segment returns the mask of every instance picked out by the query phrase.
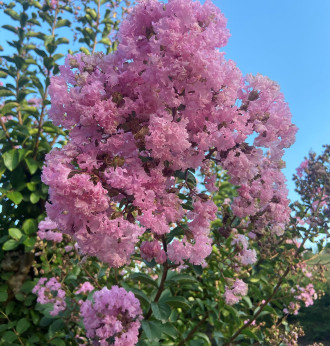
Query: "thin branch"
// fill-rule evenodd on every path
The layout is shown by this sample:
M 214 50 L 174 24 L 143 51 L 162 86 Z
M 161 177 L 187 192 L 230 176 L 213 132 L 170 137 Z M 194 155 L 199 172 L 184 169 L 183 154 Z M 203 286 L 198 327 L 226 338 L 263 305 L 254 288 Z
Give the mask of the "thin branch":
M 184 339 L 179 342 L 177 346 L 181 346 L 186 345 L 187 341 L 189 341 L 198 330 L 199 328 L 206 320 L 208 318 L 209 312 L 206 312 L 206 314 L 204 316 L 195 326 L 188 334 Z
M 18 99 L 19 88 L 18 84 L 20 76 L 19 70 L 17 70 L 16 79 L 16 98 Z M 20 125 L 23 125 L 21 110 L 20 111 L 20 107 L 18 104 L 17 108 L 18 116 L 18 120 Z
M 11 145 L 12 146 L 13 146 L 13 142 L 12 141 L 9 133 L 6 127 L 4 121 L 3 123 L 2 115 L 0 118 L 0 123 L 3 130 L 8 140 L 8 141 Z
M 163 264 L 163 271 L 161 281 L 157 292 L 154 300 L 155 304 L 159 299 L 163 291 L 169 268 L 167 261 Z M 163 236 L 162 240 L 163 244 L 164 251 L 167 252 L 167 246 L 165 237 Z M 148 320 L 150 317 L 152 313 L 152 310 L 150 306 L 149 310 L 146 315 L 145 320 Z
M 160 285 L 159 286 L 159 287 L 154 300 L 155 303 L 158 302 L 159 299 L 164 289 L 165 282 L 167 277 L 168 269 L 169 269 L 168 264 L 166 261 L 163 265 L 164 268 L 163 271 Z M 150 317 L 152 313 L 152 310 L 150 306 L 149 310 L 146 315 L 145 320 L 148 320 Z
M 80 265 L 83 270 L 84 270 L 87 275 L 94 283 L 99 289 L 102 289 L 103 288 L 98 282 L 89 272 L 85 267 L 84 265 Z
M 19 334 L 14 327 L 12 329 L 14 332 L 20 343 L 20 344 L 24 346 L 24 344 L 19 335 Z M 7 315 L 2 311 L 0 309 L 0 313 L 8 320 L 9 324 L 11 321 Z
M 210 149 L 208 154 L 207 154 L 203 160 L 204 161 L 209 159 L 213 159 L 212 158 L 213 153 L 217 151 L 217 148 L 214 148 Z

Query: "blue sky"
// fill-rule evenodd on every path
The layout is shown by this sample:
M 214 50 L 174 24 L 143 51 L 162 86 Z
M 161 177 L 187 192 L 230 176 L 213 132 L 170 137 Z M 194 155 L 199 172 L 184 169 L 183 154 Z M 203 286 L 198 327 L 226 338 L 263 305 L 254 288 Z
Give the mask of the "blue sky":
M 291 178 L 296 168 L 311 149 L 319 154 L 322 149 L 322 145 L 330 142 L 330 0 L 324 0 L 294 0 L 214 0 L 215 4 L 221 9 L 228 21 L 227 25 L 231 32 L 232 36 L 224 50 L 227 54 L 227 58 L 234 60 L 243 73 L 260 73 L 266 75 L 279 83 L 293 114 L 293 121 L 299 128 L 296 142 L 291 148 L 286 150 L 285 159 L 287 166 L 284 172 L 288 180 L 289 194 L 291 199 L 297 198 Z

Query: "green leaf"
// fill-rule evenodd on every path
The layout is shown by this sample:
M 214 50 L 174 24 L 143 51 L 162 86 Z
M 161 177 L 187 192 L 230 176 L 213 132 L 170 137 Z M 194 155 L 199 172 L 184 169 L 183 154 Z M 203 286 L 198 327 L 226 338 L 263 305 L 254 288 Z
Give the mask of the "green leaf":
M 191 206 L 193 205 L 189 203 L 184 203 L 180 205 L 183 207 L 181 208 L 192 211 L 195 209 Z
M 28 189 L 32 192 L 37 190 L 37 185 L 34 183 L 30 182 L 26 184 Z
M 170 323 L 164 323 L 161 327 L 161 332 L 173 338 L 177 338 L 178 334 L 178 332 L 176 328 Z
M 191 284 L 198 283 L 197 279 L 187 274 L 174 274 L 174 275 L 170 277 L 167 281 L 167 282 L 170 281 L 177 283 L 184 284 Z
M 173 239 L 175 237 L 179 236 L 184 235 L 184 231 L 188 229 L 188 226 L 186 225 L 181 225 L 176 227 L 166 236 L 167 240 L 166 238 L 167 243 L 170 243 Z
M 148 297 L 145 293 L 140 290 L 133 288 L 135 289 L 130 288 L 130 291 L 132 291 L 136 297 L 140 302 L 146 304 L 144 305 L 149 305 L 150 303 L 150 301 Z
M 171 297 L 167 297 L 163 300 L 160 300 L 165 302 L 172 307 L 176 308 L 189 309 L 191 308 L 191 306 L 187 299 L 181 296 L 169 296 Z
M 12 171 L 18 166 L 19 162 L 19 151 L 14 149 L 8 151 L 3 154 L 3 158 L 5 166 L 11 171 Z
M 59 346 L 66 346 L 66 343 L 64 342 L 65 341 L 59 338 L 56 338 L 50 341 L 51 346 L 52 345 Z
M 89 50 L 85 47 L 80 47 L 80 51 L 81 51 L 87 55 L 91 55 L 90 54 Z
M 277 316 L 278 314 L 278 313 L 274 308 L 269 305 L 265 305 L 267 306 L 264 306 L 263 310 L 266 311 L 270 312 L 273 316 Z
M 57 319 L 50 325 L 49 330 L 49 335 L 51 338 L 55 335 L 57 331 L 62 330 L 64 329 L 65 325 L 64 321 L 61 319 Z
M 30 322 L 25 318 L 23 318 L 18 321 L 16 329 L 18 333 L 19 334 L 21 335 L 23 333 L 30 327 Z
M 150 341 L 158 341 L 161 335 L 161 322 L 155 321 L 142 321 L 141 324 L 144 331 L 147 337 Z
M 5 313 L 8 315 L 10 315 L 12 311 L 13 311 L 15 307 L 15 303 L 14 301 L 10 301 L 7 305 L 6 303 L 6 308 Z
M 38 168 L 38 164 L 36 160 L 35 161 L 32 157 L 29 157 L 25 158 L 25 163 L 26 163 L 31 174 L 34 174 L 36 172 Z
M 34 310 L 30 310 L 30 312 L 33 324 L 36 325 L 38 325 L 40 318 L 40 317 Z
M 35 52 L 40 56 L 44 58 L 45 57 L 47 57 L 47 53 L 44 51 L 37 48 L 35 48 Z
M 252 332 L 252 331 L 248 329 L 245 329 L 241 331 L 241 334 L 248 336 L 249 338 L 254 340 L 258 341 L 259 339 L 256 334 Z
M 21 12 L 20 17 L 20 21 L 21 27 L 24 27 L 26 24 L 28 18 L 28 14 L 27 16 L 26 12 Z
M 34 192 L 32 194 L 31 192 L 30 199 L 30 200 L 32 204 L 36 204 L 40 199 L 40 198 L 39 194 L 38 194 Z
M 10 344 L 17 339 L 17 338 L 16 334 L 12 331 L 8 331 L 4 333 L 2 337 L 6 342 Z
M 196 186 L 197 182 L 195 177 L 194 174 L 189 171 L 188 171 L 186 179 L 187 183 L 189 187 L 194 188 Z
M 1 324 L 0 327 L 0 334 L 4 331 L 8 329 L 8 324 Z
M 21 239 L 22 235 L 21 231 L 19 229 L 15 228 L 10 228 L 8 232 L 9 232 L 9 234 L 11 237 L 12 238 L 15 240 L 17 240 L 17 241 Z
M 12 109 L 18 106 L 18 103 L 14 102 L 9 102 L 5 103 L 1 109 L 1 113 L 4 115 L 8 115 L 6 114 L 11 113 Z
M 2 247 L 3 250 L 5 251 L 9 251 L 15 249 L 19 244 L 20 243 L 13 239 L 9 239 L 11 240 L 7 240 Z
M 17 34 L 18 30 L 14 27 L 10 25 L 3 25 L 2 27 L 5 29 L 14 33 Z
M 196 274 L 200 276 L 201 275 L 203 274 L 203 267 L 200 265 L 193 265 L 193 268 Z
M 62 19 L 58 20 L 56 24 L 56 28 L 62 27 L 65 26 L 69 27 L 71 26 L 71 22 L 67 19 Z
M 135 273 L 131 275 L 130 274 L 129 279 L 136 281 L 138 281 L 158 287 L 157 284 L 158 283 L 146 274 L 142 273 Z
M 30 31 L 26 32 L 26 37 L 34 37 L 44 40 L 45 36 L 45 34 L 40 32 L 39 32 Z
M 25 247 L 25 251 L 27 252 L 32 250 L 33 249 L 36 242 L 36 237 L 31 237 L 29 238 L 25 239 L 23 243 Z
M 112 42 L 111 41 L 109 37 L 105 37 L 103 38 L 98 42 L 109 46 L 110 46 Z
M 11 91 L 5 88 L 1 88 L 0 91 L 0 97 L 2 97 L 15 96 L 15 94 Z
M 22 228 L 25 234 L 30 235 L 31 235 L 37 232 L 38 228 L 38 224 L 36 220 L 34 219 L 28 219 L 24 221 Z
M 207 346 L 211 345 L 211 343 L 208 336 L 205 333 L 197 332 L 195 333 L 195 337 L 199 338 L 205 341 Z M 205 345 L 205 343 L 202 344 Z
M 254 306 L 253 305 L 251 301 L 250 297 L 246 296 L 244 296 L 243 299 L 248 305 L 248 306 L 250 309 Z
M 10 191 L 12 192 L 8 192 L 7 195 L 8 198 L 17 205 L 20 204 L 23 199 L 23 197 L 21 193 L 17 191 Z
M 8 293 L 6 291 L 4 292 L 1 291 L 0 294 L 0 302 L 4 302 L 7 301 L 8 297 Z
M 56 45 L 63 44 L 69 44 L 70 41 L 66 38 L 62 37 L 63 38 L 58 38 L 55 42 Z
M 10 16 L 13 20 L 19 20 L 20 18 L 19 14 L 17 12 L 10 8 L 8 8 L 3 11 Z
M 153 302 L 152 301 L 151 306 L 153 313 L 153 315 L 155 318 L 164 322 L 167 321 L 171 313 L 171 309 L 170 308 L 166 303 L 160 302 Z

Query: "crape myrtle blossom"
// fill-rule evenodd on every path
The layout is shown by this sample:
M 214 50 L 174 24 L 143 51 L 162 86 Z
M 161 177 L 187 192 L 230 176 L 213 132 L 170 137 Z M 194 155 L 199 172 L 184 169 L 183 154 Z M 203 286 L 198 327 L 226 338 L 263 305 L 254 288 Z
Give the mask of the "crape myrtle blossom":
M 50 303 L 53 304 L 53 308 L 49 315 L 56 316 L 61 312 L 65 310 L 66 308 L 65 296 L 66 296 L 65 292 L 62 288 L 62 286 L 54 276 L 48 280 L 47 278 L 40 278 L 37 284 L 33 289 L 32 292 L 38 295 L 37 302 L 41 304 L 46 304 Z
M 95 289 L 93 285 L 89 282 L 83 282 L 85 283 L 81 284 L 80 288 L 74 293 L 76 294 L 86 294 L 93 291 Z
M 129 346 L 137 344 L 140 324 L 142 317 L 142 312 L 139 301 L 132 292 L 128 292 L 124 289 L 114 285 L 110 290 L 105 287 L 102 290 L 94 292 L 93 301 L 86 300 L 81 306 L 80 311 L 86 330 L 87 337 L 98 342 L 99 345 L 107 345 L 111 344 L 110 339 L 114 340 L 114 346 Z
M 216 216 L 217 208 L 213 202 L 198 192 L 191 177 L 196 169 L 201 167 L 205 177 L 206 188 L 212 193 L 216 179 L 208 168 L 213 160 L 229 172 L 232 184 L 239 185 L 238 195 L 232 203 L 233 212 L 239 217 L 249 217 L 255 230 L 270 229 L 277 223 L 286 224 L 290 214 L 284 177 L 281 171 L 283 150 L 294 142 L 296 129 L 291 123 L 291 113 L 277 84 L 262 75 L 244 77 L 233 61 L 228 61 L 218 49 L 225 46 L 229 37 L 226 20 L 220 10 L 208 0 L 203 5 L 189 0 L 169 0 L 166 4 L 153 0 L 139 1 L 120 26 L 118 51 L 106 56 L 100 53 L 89 56 L 81 54 L 67 57 L 64 66 L 60 66 L 60 75 L 53 77 L 49 90 L 52 101 L 50 115 L 56 125 L 61 125 L 69 130 L 69 143 L 61 149 L 55 148 L 47 157 L 42 179 L 49 187 L 50 202 L 47 206 L 48 216 L 62 232 L 73 237 L 84 253 L 97 256 L 114 268 L 129 263 L 137 242 L 145 232 L 152 245 L 143 245 L 141 253 L 145 258 L 154 258 L 160 263 L 168 259 L 178 264 L 188 261 L 194 264 L 202 264 L 211 251 L 212 243 L 209 233 L 210 223 Z M 160 240 L 185 219 L 185 231 L 164 248 Z M 245 261 L 252 263 L 253 252 L 248 254 Z M 247 143 L 251 136 L 255 137 L 252 145 Z
M 302 178 L 303 174 L 306 170 L 308 167 L 308 163 L 309 163 L 308 159 L 305 159 L 296 170 L 297 171 L 297 175 L 301 178 Z
M 305 287 L 297 285 L 296 287 L 291 289 L 291 293 L 296 295 L 294 297 L 296 301 L 293 301 L 289 303 L 288 307 L 284 308 L 283 311 L 286 314 L 292 314 L 297 315 L 300 309 L 301 305 L 299 301 L 305 302 L 304 303 L 306 307 L 313 305 L 315 300 L 319 297 L 312 283 L 310 283 Z
M 38 233 L 37 231 L 38 236 L 42 239 L 49 240 L 55 242 L 60 242 L 64 239 L 62 233 L 51 231 L 58 228 L 56 222 L 55 222 L 51 220 L 47 217 L 46 219 L 40 222 L 38 226 L 39 228 Z
M 166 255 L 165 250 L 161 249 L 160 244 L 158 241 L 155 240 L 151 242 L 146 241 L 142 243 L 140 247 L 141 257 L 146 260 L 150 262 L 153 259 L 155 259 L 157 263 L 161 264 L 165 262 L 166 260 Z
M 231 289 L 226 286 L 224 296 L 226 304 L 231 305 L 233 305 L 239 302 L 243 296 L 246 296 L 248 291 L 248 286 L 244 281 L 240 279 L 236 279 Z
M 314 304 L 314 300 L 318 299 L 316 298 L 318 297 L 316 292 L 312 283 L 309 283 L 306 287 L 302 287 L 298 285 L 296 288 L 296 292 L 299 293 L 295 298 L 304 302 L 306 307 L 307 307 Z
M 253 249 L 249 249 L 248 246 L 248 239 L 242 234 L 238 234 L 236 229 L 233 229 L 234 234 L 234 238 L 232 242 L 232 244 L 237 246 L 239 249 L 238 253 L 236 256 L 237 260 L 244 266 L 246 266 L 255 263 L 257 259 L 256 251 Z

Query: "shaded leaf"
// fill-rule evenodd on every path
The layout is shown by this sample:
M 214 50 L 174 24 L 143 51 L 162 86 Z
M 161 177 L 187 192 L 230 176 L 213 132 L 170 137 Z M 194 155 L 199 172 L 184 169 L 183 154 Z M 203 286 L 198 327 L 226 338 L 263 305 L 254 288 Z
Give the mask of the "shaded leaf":
M 165 298 L 164 301 L 165 302 L 172 307 L 176 308 L 189 309 L 191 308 L 191 304 L 189 303 L 187 299 L 181 296 L 171 296 Z
M 136 281 L 138 281 L 158 287 L 157 284 L 158 283 L 146 274 L 142 273 L 135 273 L 131 275 L 130 274 L 129 279 Z
M 9 239 L 11 240 L 6 241 L 2 247 L 3 250 L 5 251 L 9 251 L 15 249 L 19 244 L 19 242 L 13 239 Z
M 19 154 L 18 150 L 13 149 L 8 151 L 3 154 L 3 158 L 5 166 L 11 171 L 12 171 L 18 166 L 19 162 Z
M 36 172 L 38 168 L 38 164 L 36 160 L 35 161 L 32 157 L 29 157 L 25 158 L 25 163 L 26 163 L 31 174 L 34 174 Z
M 22 202 L 23 198 L 22 194 L 20 192 L 16 191 L 12 191 L 7 193 L 7 197 L 13 202 L 18 205 L 19 204 Z
M 19 320 L 17 324 L 16 331 L 17 329 L 18 334 L 22 334 L 23 333 L 30 327 L 30 322 L 25 318 L 23 318 Z
M 36 233 L 38 229 L 38 225 L 36 220 L 34 219 L 28 219 L 24 221 L 22 228 L 25 234 L 30 235 Z
M 8 232 L 11 237 L 12 238 L 18 241 L 19 240 L 21 239 L 22 235 L 21 231 L 19 229 L 15 228 L 10 228 L 8 231 Z
M 163 321 L 167 321 L 171 313 L 171 309 L 170 308 L 166 303 L 160 302 L 153 302 L 152 301 L 151 306 L 153 312 L 153 316 L 157 319 Z
M 161 334 L 161 322 L 157 321 L 142 321 L 141 324 L 144 331 L 148 339 L 152 341 L 156 341 L 160 338 Z

